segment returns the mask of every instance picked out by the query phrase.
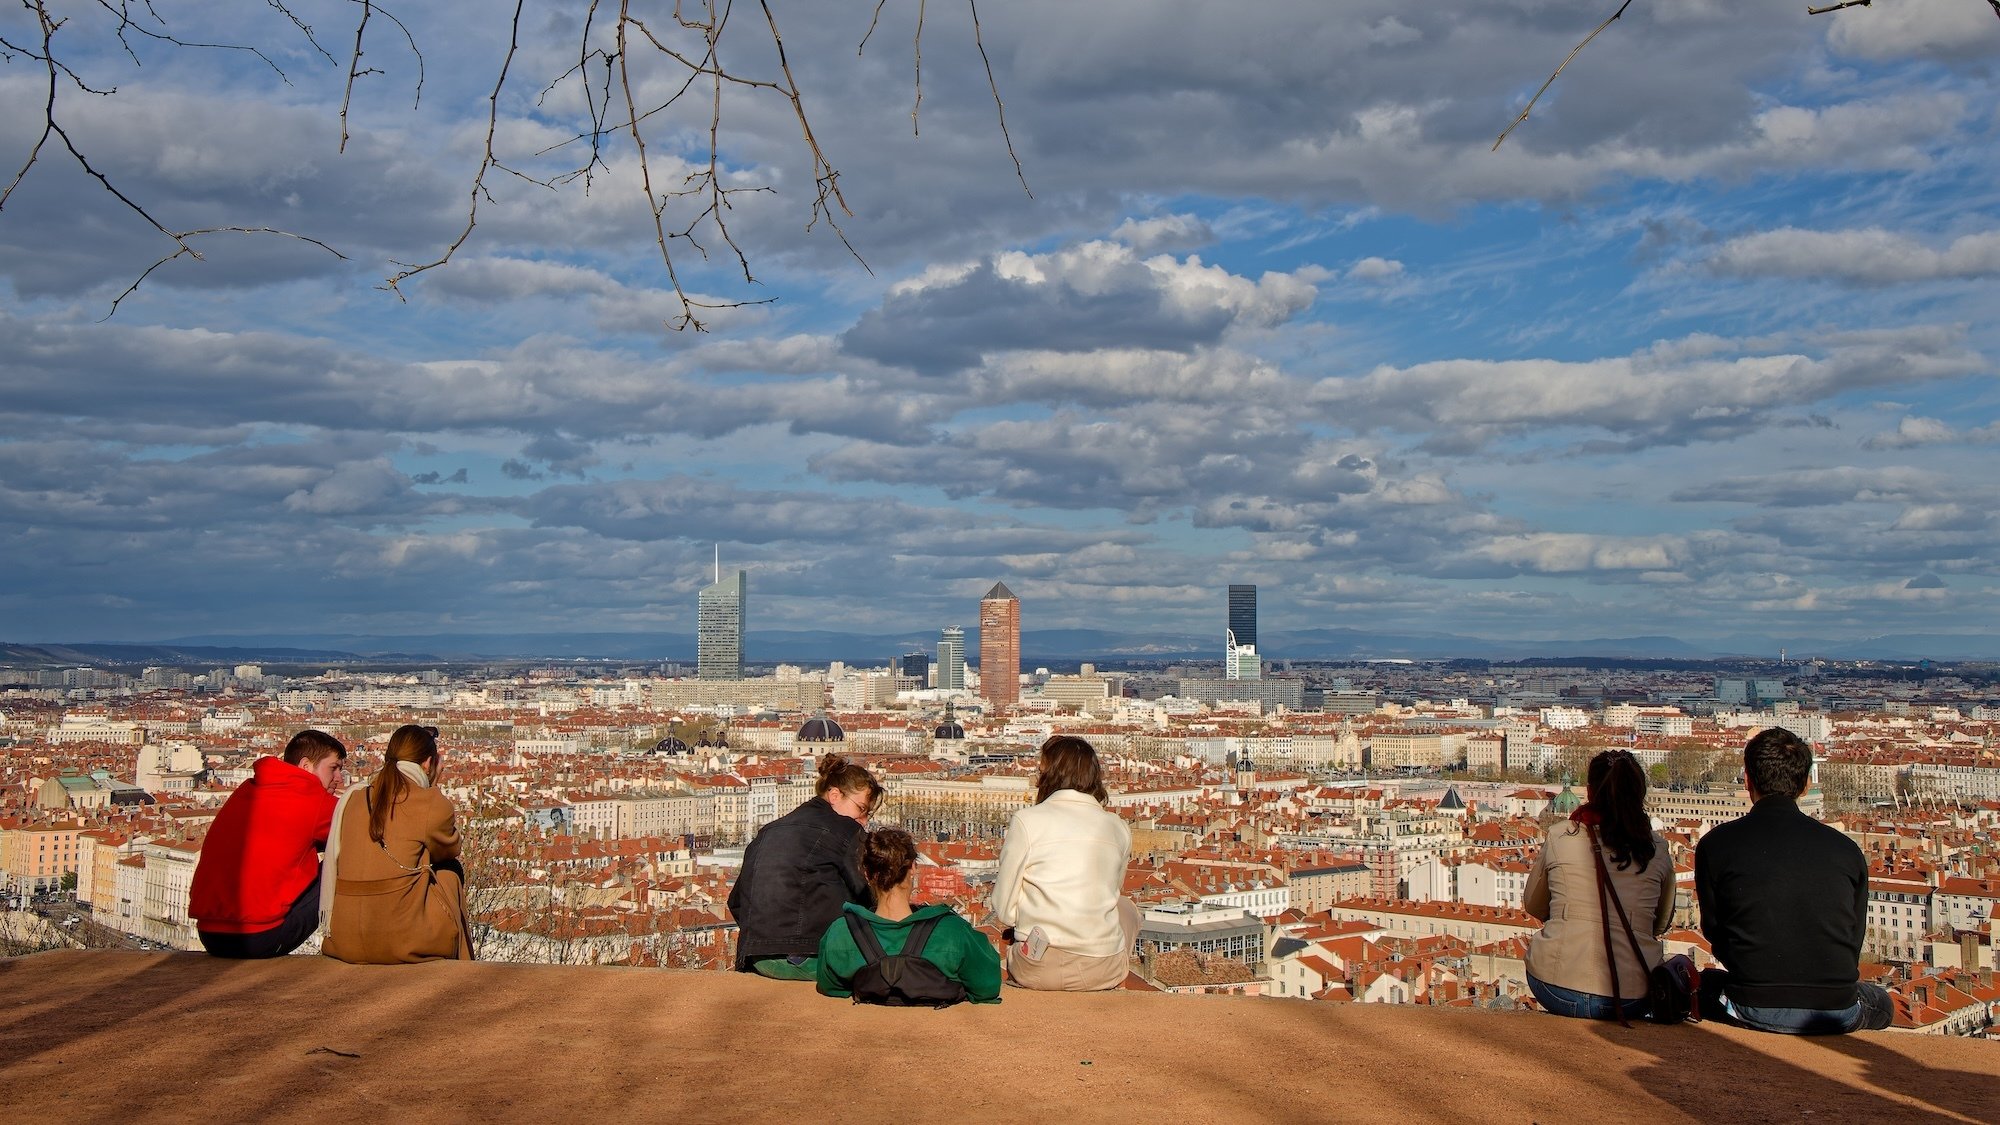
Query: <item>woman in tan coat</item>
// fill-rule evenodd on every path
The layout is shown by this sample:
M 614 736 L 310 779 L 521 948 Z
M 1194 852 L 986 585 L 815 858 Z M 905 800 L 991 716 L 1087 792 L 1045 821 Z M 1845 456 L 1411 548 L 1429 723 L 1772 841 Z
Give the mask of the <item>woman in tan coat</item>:
M 1530 940 L 1525 960 L 1530 990 L 1546 1012 L 1598 1020 L 1645 1015 L 1649 971 L 1663 959 L 1659 938 L 1673 918 L 1675 872 L 1664 839 L 1654 832 L 1644 808 L 1645 775 L 1635 758 L 1623 749 L 1596 754 L 1587 767 L 1587 802 L 1568 820 L 1551 825 L 1529 875 L 1524 896 L 1524 909 L 1546 923 Z M 1600 894 L 1599 863 L 1633 933 L 1629 938 L 1616 906 Z M 1607 943 L 1616 978 L 1607 965 Z M 1593 835 L 1599 855 L 1593 858 Z
M 433 786 L 440 765 L 435 728 L 405 724 L 390 736 L 383 767 L 367 785 L 348 791 L 334 817 L 335 829 L 326 855 L 323 887 L 330 889 L 324 954 L 350 963 L 389 964 L 441 959 L 472 959 L 462 869 L 457 860 L 460 845 L 452 806 Z

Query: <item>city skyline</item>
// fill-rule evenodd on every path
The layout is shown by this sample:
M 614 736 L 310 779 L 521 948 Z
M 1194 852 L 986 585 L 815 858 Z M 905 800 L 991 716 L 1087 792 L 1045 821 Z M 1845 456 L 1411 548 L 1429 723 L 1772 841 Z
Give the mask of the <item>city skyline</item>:
M 405 13 L 426 60 L 420 105 L 412 66 L 370 47 L 381 72 L 349 85 L 280 15 L 194 8 L 176 17 L 178 38 L 260 46 L 285 79 L 247 52 L 203 53 L 64 30 L 82 80 L 117 97 L 63 96 L 66 127 L 103 172 L 170 226 L 291 229 L 334 246 L 235 234 L 159 266 L 106 317 L 113 301 L 172 246 L 67 160 L 43 159 L 0 213 L 0 618 L 10 641 L 153 640 L 214 634 L 694 633 L 713 542 L 759 579 L 759 629 L 928 635 L 1001 577 L 1041 621 L 1214 638 L 1217 574 L 1263 587 L 1265 616 L 1290 628 L 1447 633 L 1477 638 L 1991 635 L 2000 616 L 1996 290 L 2000 267 L 2000 153 L 1993 116 L 2000 23 L 1977 1 L 1899 0 L 1814 17 L 1777 0 L 1713 9 L 1636 6 L 1592 41 L 1497 151 L 1493 140 L 1603 13 L 1586 4 L 1273 3 L 1168 16 L 1151 4 L 1027 1 L 981 16 L 1007 136 L 968 36 L 927 36 L 920 135 L 912 135 L 913 77 L 861 41 L 869 5 L 786 26 L 787 53 L 849 208 L 840 232 L 805 227 L 817 178 L 788 105 L 747 89 L 725 121 L 728 181 L 776 188 L 732 198 L 744 257 L 676 253 L 680 282 L 701 300 L 763 302 L 708 312 L 708 333 L 668 331 L 676 311 L 632 153 L 620 139 L 588 179 L 556 189 L 494 172 L 474 230 L 448 264 L 378 290 L 397 262 L 429 262 L 461 231 L 490 111 L 504 167 L 555 183 L 590 118 L 573 84 L 537 97 L 577 56 L 531 33 L 505 90 L 489 103 L 507 27 L 460 0 Z M 0 74 L 0 151 L 25 159 L 46 83 Z M 662 114 L 654 184 L 704 166 L 707 117 Z M 916 13 L 889 6 L 874 43 L 910 41 Z M 36 36 L 17 11 L 0 36 Z

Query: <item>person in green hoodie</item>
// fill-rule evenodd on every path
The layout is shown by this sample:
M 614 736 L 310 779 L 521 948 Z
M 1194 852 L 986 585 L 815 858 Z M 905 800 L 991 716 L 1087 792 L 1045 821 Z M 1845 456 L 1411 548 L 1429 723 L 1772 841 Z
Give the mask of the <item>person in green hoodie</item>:
M 842 908 L 871 927 L 886 956 L 901 953 L 914 926 L 930 918 L 940 919 L 922 951 L 923 958 L 965 987 L 968 999 L 976 1003 L 999 1003 L 1002 973 L 998 954 L 989 940 L 948 905 L 915 906 L 911 900 L 914 888 L 917 851 L 911 834 L 897 828 L 883 828 L 866 832 L 861 848 L 860 867 L 877 900 L 873 910 L 851 902 Z M 835 920 L 819 941 L 817 989 L 823 995 L 842 998 L 851 997 L 853 977 L 866 964 L 844 917 Z

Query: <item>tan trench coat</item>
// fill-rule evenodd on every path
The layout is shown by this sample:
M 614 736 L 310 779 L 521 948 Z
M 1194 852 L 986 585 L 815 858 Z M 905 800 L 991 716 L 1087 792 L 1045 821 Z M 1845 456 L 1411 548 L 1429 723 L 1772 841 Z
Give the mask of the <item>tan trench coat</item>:
M 383 843 L 378 845 L 368 834 L 369 810 L 361 792 L 350 799 L 338 827 L 340 846 L 337 877 L 328 933 L 322 948 L 325 955 L 357 964 L 393 964 L 439 959 L 472 959 L 463 883 L 457 870 L 436 870 L 435 863 L 456 858 L 461 846 L 451 803 L 435 790 L 410 786 L 386 822 Z
M 1525 961 L 1528 972 L 1546 983 L 1599 996 L 1612 995 L 1612 981 L 1605 963 L 1603 917 L 1589 839 L 1581 825 L 1565 819 L 1549 826 L 1542 851 L 1533 863 L 1526 885 L 1523 906 L 1546 925 L 1530 939 Z M 1663 948 L 1657 936 L 1667 929 L 1673 914 L 1675 891 L 1674 870 L 1664 838 L 1654 834 L 1655 857 L 1645 870 L 1620 869 L 1605 856 L 1611 885 L 1622 903 L 1646 962 L 1640 964 L 1614 910 L 1609 917 L 1620 995 L 1627 1000 L 1646 997 L 1649 970 L 1663 959 Z

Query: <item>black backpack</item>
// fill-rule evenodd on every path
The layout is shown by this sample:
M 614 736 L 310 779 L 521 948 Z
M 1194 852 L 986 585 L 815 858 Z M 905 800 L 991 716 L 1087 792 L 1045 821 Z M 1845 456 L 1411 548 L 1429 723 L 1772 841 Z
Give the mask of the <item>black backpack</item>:
M 941 917 L 928 918 L 913 926 L 902 952 L 887 956 L 871 925 L 852 913 L 842 914 L 865 964 L 854 974 L 850 985 L 853 1002 L 897 1006 L 946 1007 L 968 999 L 964 985 L 946 975 L 943 970 L 920 955 Z

